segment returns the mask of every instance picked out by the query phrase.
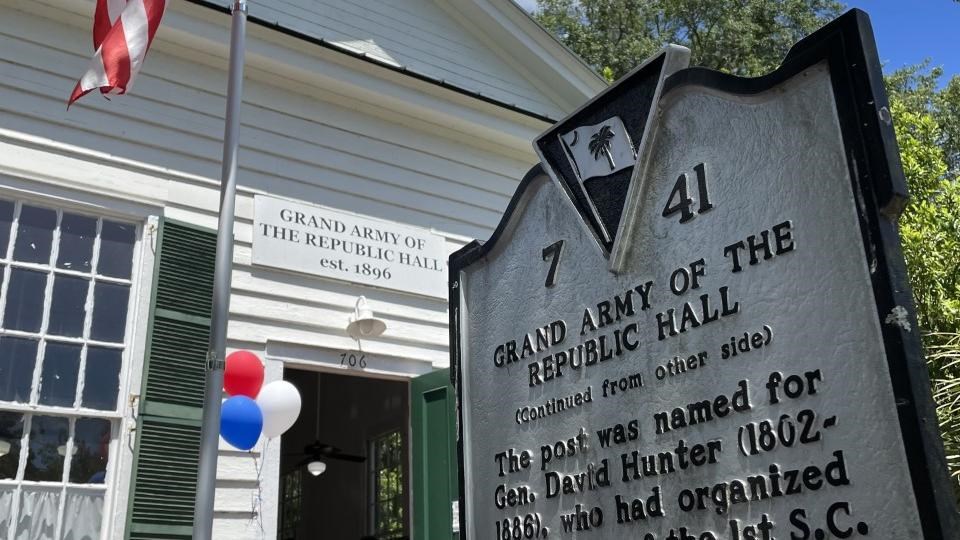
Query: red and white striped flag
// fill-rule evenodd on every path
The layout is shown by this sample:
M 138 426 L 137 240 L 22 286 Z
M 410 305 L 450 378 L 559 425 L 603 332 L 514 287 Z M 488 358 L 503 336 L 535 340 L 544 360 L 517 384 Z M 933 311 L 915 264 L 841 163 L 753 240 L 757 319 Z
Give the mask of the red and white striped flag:
M 97 0 L 93 29 L 93 39 L 95 54 L 87 71 L 78 82 L 69 99 L 68 106 L 94 89 L 99 89 L 102 94 L 124 94 L 132 85 L 133 79 L 143 64 L 144 59 L 162 18 L 167 0 Z

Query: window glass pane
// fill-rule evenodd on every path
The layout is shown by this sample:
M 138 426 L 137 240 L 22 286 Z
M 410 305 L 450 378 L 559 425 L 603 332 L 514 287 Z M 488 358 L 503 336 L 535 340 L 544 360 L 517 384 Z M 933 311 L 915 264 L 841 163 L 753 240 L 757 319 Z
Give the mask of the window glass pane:
M 45 289 L 47 275 L 41 272 L 14 268 L 11 272 L 7 293 L 7 302 L 4 317 L 4 327 L 10 329 L 38 332 L 41 327 Z
M 36 488 L 25 488 L 21 494 L 19 515 L 16 528 L 15 540 L 54 540 L 55 532 L 59 503 L 59 490 Z
M 67 490 L 62 529 L 62 539 L 67 540 L 91 540 L 100 538 L 100 530 L 103 514 L 103 492 L 93 491 Z
M 402 536 L 404 526 L 403 503 L 403 484 L 401 459 L 402 447 L 402 439 L 399 432 L 394 432 L 383 436 L 373 442 L 373 446 L 374 502 L 374 527 L 379 538 L 398 538 Z
M 68 419 L 63 417 L 41 416 L 33 416 L 31 423 L 28 458 L 24 475 L 24 480 L 62 482 L 62 474 L 68 434 Z
M 8 201 L 0 200 L 0 258 L 6 258 L 7 251 L 15 203 Z M 0 531 L 5 530 L 0 527 Z
M 109 454 L 109 445 L 111 437 L 111 424 L 109 420 L 93 418 L 81 418 L 76 421 L 74 441 L 75 450 L 73 454 L 69 481 L 73 483 L 94 484 L 104 484 Z
M 118 349 L 110 349 L 98 347 L 89 347 L 87 353 L 81 405 L 88 408 L 104 410 L 116 410 L 122 351 Z
M 84 319 L 86 312 L 85 305 L 89 280 L 72 276 L 58 275 L 54 277 L 54 282 L 48 328 L 48 334 L 76 337 L 82 336 Z
M 36 340 L 4 336 L 0 338 L 0 400 L 25 403 L 29 401 L 38 343 Z
M 124 224 L 104 220 L 102 224 L 100 250 L 97 272 L 102 275 L 120 278 L 130 278 L 131 274 L 133 249 L 135 237 L 135 226 L 131 224 Z
M 277 540 L 295 540 L 302 512 L 301 503 L 301 496 L 302 468 L 297 468 L 281 476 L 281 497 L 279 514 L 280 524 L 280 533 Z
M 11 521 L 12 506 L 14 498 L 14 489 L 11 487 L 7 487 L 0 489 L 0 537 L 5 539 L 8 532 Z
M 56 224 L 57 213 L 53 210 L 23 205 L 21 210 L 13 258 L 18 261 L 37 263 L 49 263 L 53 231 Z
M 15 479 L 18 468 L 24 419 L 22 414 L 10 412 L 0 412 L 0 455 L 0 479 Z M 0 538 L 5 529 L 0 526 Z M 2 517 L 2 509 L 0 509 L 0 517 Z
M 72 407 L 75 400 L 81 352 L 82 346 L 75 344 L 66 344 L 47 342 L 42 365 L 42 371 L 40 384 L 39 403 L 44 405 Z
M 129 290 L 129 286 L 103 282 L 96 282 L 94 292 L 94 307 L 93 320 L 90 338 L 94 340 L 119 343 L 123 342 L 126 320 Z
M 61 220 L 57 267 L 84 272 L 90 272 L 94 240 L 96 235 L 96 219 L 72 214 L 64 213 Z

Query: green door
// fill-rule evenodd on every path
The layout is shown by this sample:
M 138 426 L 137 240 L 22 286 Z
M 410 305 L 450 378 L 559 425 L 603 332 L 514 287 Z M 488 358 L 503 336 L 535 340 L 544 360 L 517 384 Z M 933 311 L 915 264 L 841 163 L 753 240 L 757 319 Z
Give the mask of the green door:
M 442 369 L 413 379 L 410 387 L 411 405 L 413 480 L 412 504 L 413 508 L 413 539 L 418 540 L 448 540 L 459 536 L 453 532 L 453 503 L 459 496 L 456 445 L 456 398 L 454 389 L 450 383 L 450 369 Z

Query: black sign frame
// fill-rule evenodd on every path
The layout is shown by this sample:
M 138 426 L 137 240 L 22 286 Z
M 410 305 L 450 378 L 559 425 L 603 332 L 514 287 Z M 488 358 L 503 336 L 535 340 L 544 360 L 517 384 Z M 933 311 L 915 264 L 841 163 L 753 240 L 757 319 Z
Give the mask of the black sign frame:
M 924 540 L 956 539 L 960 533 L 960 520 L 949 476 L 918 329 L 914 304 L 899 240 L 897 221 L 907 203 L 908 195 L 871 23 L 866 13 L 854 8 L 793 46 L 778 69 L 764 76 L 750 80 L 703 68 L 687 68 L 672 74 L 664 83 L 661 97 L 686 86 L 699 86 L 739 95 L 751 95 L 767 91 L 816 64 L 826 61 L 831 79 L 836 108 L 853 189 L 866 262 L 872 270 L 871 279 L 906 457 Z M 522 209 L 524 194 L 535 178 L 546 173 L 542 165 L 536 165 L 523 177 L 496 230 L 487 242 L 472 241 L 449 257 L 449 323 L 451 380 L 456 389 L 458 422 L 458 464 L 461 524 L 466 524 L 466 504 L 463 459 L 463 411 L 461 375 L 465 359 L 461 357 L 460 272 L 478 262 L 500 242 L 508 241 L 507 227 L 514 213 Z M 907 309 L 909 327 L 883 322 L 895 308 Z M 584 214 L 581 204 L 575 204 L 588 226 L 592 217 Z M 460 539 L 469 540 L 463 531 Z

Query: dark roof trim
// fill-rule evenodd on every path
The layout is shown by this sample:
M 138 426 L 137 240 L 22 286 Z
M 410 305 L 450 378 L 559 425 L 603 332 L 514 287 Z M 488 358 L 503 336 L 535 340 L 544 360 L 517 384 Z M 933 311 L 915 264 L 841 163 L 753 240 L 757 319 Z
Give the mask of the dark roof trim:
M 395 66 L 364 53 L 353 52 L 342 48 L 322 38 L 315 37 L 280 25 L 279 22 L 271 22 L 255 16 L 248 15 L 248 21 L 258 26 L 274 30 L 286 35 L 360 60 L 455 92 L 553 125 L 557 121 L 546 115 L 534 112 L 463 87 L 448 82 L 402 66 Z M 186 0 L 187 2 L 227 14 L 231 14 L 231 8 L 211 0 Z

